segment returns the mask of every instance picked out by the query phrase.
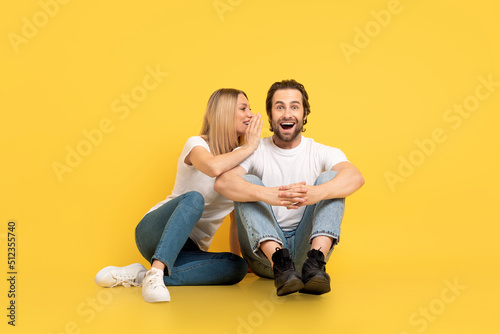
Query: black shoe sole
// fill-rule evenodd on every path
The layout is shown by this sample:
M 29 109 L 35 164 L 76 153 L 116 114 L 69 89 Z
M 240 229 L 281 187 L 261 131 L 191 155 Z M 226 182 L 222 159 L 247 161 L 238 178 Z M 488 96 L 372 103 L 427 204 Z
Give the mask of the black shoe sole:
M 328 292 L 331 291 L 330 282 L 327 277 L 320 273 L 318 273 L 307 281 L 304 285 L 304 288 L 299 291 L 301 293 L 320 295 Z
M 278 296 L 282 296 L 290 294 L 298 291 L 304 288 L 304 284 L 300 278 L 296 277 L 292 277 L 282 285 L 281 286 L 277 288 L 277 294 Z

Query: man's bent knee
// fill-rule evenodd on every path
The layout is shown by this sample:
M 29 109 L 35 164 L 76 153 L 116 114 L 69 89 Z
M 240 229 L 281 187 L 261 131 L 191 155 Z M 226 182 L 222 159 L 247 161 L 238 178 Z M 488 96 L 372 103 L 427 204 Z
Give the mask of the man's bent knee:
M 317 185 L 325 183 L 331 180 L 336 176 L 338 172 L 331 170 L 330 171 L 326 171 L 321 173 L 318 177 L 315 182 L 315 185 Z
M 263 185 L 262 180 L 258 177 L 254 175 L 251 174 L 247 174 L 242 177 L 247 181 L 253 184 Z

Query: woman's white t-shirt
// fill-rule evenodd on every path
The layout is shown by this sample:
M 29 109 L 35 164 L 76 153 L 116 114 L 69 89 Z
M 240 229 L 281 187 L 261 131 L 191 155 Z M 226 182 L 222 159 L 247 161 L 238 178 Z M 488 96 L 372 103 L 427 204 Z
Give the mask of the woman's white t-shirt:
M 186 157 L 195 146 L 202 146 L 210 152 L 208 144 L 204 139 L 199 136 L 193 136 L 188 139 L 178 160 L 176 178 L 172 194 L 149 210 L 148 213 L 157 209 L 172 199 L 191 191 L 197 191 L 205 198 L 205 206 L 201 218 L 195 225 L 189 237 L 203 250 L 207 251 L 213 238 L 215 233 L 222 223 L 224 219 L 233 209 L 233 202 L 213 190 L 215 179 L 201 172 L 192 165 L 188 165 L 184 161 Z

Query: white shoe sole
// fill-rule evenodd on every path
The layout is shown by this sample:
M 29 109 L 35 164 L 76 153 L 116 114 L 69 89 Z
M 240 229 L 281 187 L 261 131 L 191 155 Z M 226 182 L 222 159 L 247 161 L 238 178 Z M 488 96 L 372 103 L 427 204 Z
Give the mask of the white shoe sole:
M 170 300 L 170 295 L 167 291 L 167 294 L 162 294 L 162 296 L 144 296 L 143 294 L 143 298 L 146 302 L 150 303 L 167 302 L 171 301 Z

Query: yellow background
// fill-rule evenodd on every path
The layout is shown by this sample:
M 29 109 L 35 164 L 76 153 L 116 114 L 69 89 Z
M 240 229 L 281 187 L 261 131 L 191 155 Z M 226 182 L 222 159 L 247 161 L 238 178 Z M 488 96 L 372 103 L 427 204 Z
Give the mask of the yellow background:
M 0 231 L 1 240 L 0 329 L 9 333 L 103 333 L 108 332 L 227 333 L 308 332 L 320 329 L 335 333 L 497 333 L 499 306 L 499 196 L 500 144 L 499 127 L 500 85 L 487 90 L 478 78 L 500 81 L 499 6 L 495 1 L 290 1 L 239 0 L 145 1 L 72 1 L 54 7 L 54 0 L 5 2 L 0 11 L 1 84 L 0 89 L 1 120 Z M 171 287 L 172 302 L 156 306 L 144 303 L 138 289 L 101 289 L 92 282 L 97 271 L 107 265 L 146 264 L 135 247 L 134 228 L 147 210 L 170 193 L 174 182 L 176 161 L 186 139 L 198 133 L 208 96 L 219 87 L 234 87 L 247 91 L 253 110 L 265 116 L 265 93 L 273 82 L 291 77 L 306 85 L 312 108 L 305 134 L 322 143 L 341 148 L 365 176 L 366 186 L 347 200 L 341 242 L 327 267 L 333 279 L 333 292 L 320 297 L 296 294 L 276 301 L 272 282 L 249 275 L 241 284 L 229 287 Z M 17 327 L 7 326 L 7 222 L 17 223 Z M 74 150 L 86 140 L 84 132 L 96 129 L 107 120 L 109 128 L 77 165 L 59 179 L 52 164 L 66 164 L 67 146 Z M 444 119 L 454 104 L 473 103 L 477 88 L 485 96 L 469 115 L 453 122 Z M 147 93 L 127 115 L 114 112 L 113 103 L 130 93 Z M 387 180 L 388 173 L 398 174 L 402 159 L 417 162 L 392 188 Z M 435 129 L 441 129 L 446 139 L 428 145 L 428 154 L 423 156 L 415 141 L 428 141 Z M 140 91 L 149 69 L 165 72 L 153 89 Z M 227 250 L 227 224 L 217 234 L 212 250 Z M 347 56 L 342 50 L 348 44 L 358 51 Z M 460 288 L 454 294 L 447 285 L 458 284 Z M 30 31 L 27 21 L 40 26 Z M 270 135 L 265 122 L 263 136 Z M 363 39 L 359 31 L 371 34 Z

